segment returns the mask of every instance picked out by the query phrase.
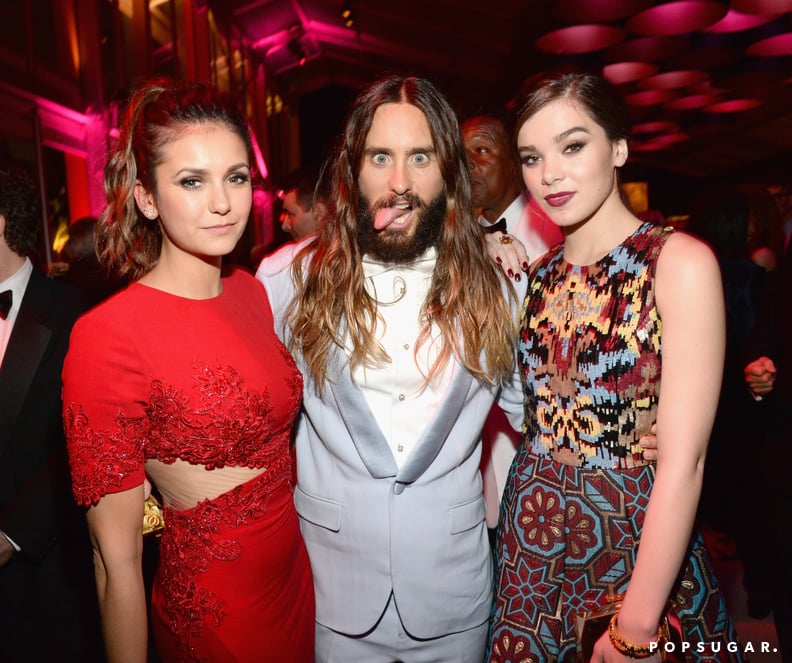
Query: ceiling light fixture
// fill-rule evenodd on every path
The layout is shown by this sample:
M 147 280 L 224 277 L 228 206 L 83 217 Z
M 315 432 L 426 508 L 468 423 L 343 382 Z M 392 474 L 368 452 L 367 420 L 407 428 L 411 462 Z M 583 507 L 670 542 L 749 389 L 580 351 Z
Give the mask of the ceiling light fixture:
M 345 4 L 343 8 L 341 14 L 344 24 L 348 28 L 352 28 L 354 24 L 354 19 L 352 11 L 349 4 Z

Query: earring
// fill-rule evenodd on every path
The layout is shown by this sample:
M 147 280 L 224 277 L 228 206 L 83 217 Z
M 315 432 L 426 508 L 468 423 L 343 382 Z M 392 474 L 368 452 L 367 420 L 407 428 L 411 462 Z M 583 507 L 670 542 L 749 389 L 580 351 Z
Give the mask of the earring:
M 155 211 L 151 209 L 147 209 L 144 213 L 147 218 L 152 219 L 153 219 L 155 215 Z

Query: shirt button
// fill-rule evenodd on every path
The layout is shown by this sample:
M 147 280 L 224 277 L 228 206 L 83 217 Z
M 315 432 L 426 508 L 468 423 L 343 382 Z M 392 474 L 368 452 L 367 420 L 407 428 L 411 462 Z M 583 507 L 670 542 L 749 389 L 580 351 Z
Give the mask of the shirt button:
M 401 444 L 400 443 L 397 447 L 398 452 L 403 452 L 404 450 L 404 446 Z
M 403 346 L 404 350 L 408 350 L 410 346 L 409 343 L 405 343 Z
M 398 400 L 400 401 L 404 401 L 406 397 L 405 396 L 404 394 L 399 394 L 398 396 Z

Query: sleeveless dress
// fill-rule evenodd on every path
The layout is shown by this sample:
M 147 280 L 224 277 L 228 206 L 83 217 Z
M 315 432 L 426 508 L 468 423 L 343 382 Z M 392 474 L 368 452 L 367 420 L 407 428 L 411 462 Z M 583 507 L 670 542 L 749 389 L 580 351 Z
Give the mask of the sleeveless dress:
M 96 504 L 102 496 L 141 485 L 147 458 L 171 464 L 178 459 L 210 470 L 230 465 L 262 469 L 262 474 L 222 494 L 182 510 L 164 507 L 165 527 L 160 539 L 160 556 L 152 593 L 152 631 L 161 660 L 167 663 L 313 662 L 314 600 L 311 573 L 294 506 L 290 432 L 301 403 L 302 378 L 291 357 L 274 333 L 272 316 L 264 288 L 247 272 L 235 270 L 223 278 L 222 294 L 207 300 L 190 300 L 135 283 L 86 314 L 74 327 L 64 368 L 64 418 L 75 498 L 82 505 Z
M 654 476 L 654 466 L 643 461 L 639 439 L 655 421 L 660 387 L 661 325 L 654 298 L 653 283 L 657 258 L 670 231 L 646 222 L 594 266 L 573 266 L 564 261 L 562 244 L 554 248 L 532 268 L 517 348 L 525 396 L 524 441 L 512 464 L 502 500 L 496 558 L 495 598 L 488 650 L 488 661 L 518 663 L 576 662 L 575 617 L 579 612 L 605 605 L 608 594 L 623 593 L 629 584 Z M 685 641 L 692 644 L 686 660 L 742 661 L 741 654 L 727 651 L 736 647 L 736 636 L 700 535 L 694 534 L 674 592 Z

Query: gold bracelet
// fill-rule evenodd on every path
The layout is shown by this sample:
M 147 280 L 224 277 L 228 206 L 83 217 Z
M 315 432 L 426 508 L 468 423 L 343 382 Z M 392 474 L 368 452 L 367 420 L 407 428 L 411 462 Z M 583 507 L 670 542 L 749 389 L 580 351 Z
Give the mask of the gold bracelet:
M 641 645 L 629 642 L 623 638 L 617 629 L 617 621 L 618 613 L 615 613 L 611 619 L 609 627 L 609 637 L 612 644 L 615 649 L 622 654 L 631 658 L 640 659 L 648 658 L 659 651 L 667 638 L 662 628 L 658 628 L 657 639 L 647 644 Z

